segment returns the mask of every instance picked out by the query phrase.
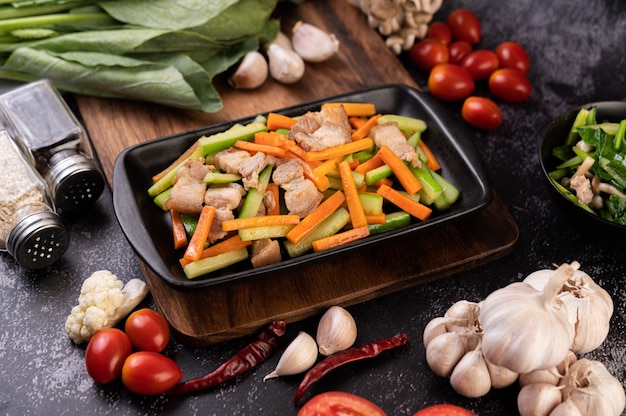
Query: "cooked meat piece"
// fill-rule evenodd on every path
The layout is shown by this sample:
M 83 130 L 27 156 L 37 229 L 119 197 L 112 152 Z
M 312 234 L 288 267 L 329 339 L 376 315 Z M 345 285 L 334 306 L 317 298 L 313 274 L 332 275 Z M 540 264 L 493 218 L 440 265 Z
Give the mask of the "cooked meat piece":
M 289 137 L 291 140 L 295 140 L 297 144 L 307 151 L 315 151 L 324 150 L 331 147 L 351 142 L 351 127 L 349 123 L 347 115 L 343 107 L 337 108 L 325 108 L 318 112 L 309 112 L 303 115 L 291 129 Z
M 279 203 L 279 201 L 275 198 L 273 193 L 268 191 L 264 194 L 263 204 L 261 204 L 265 207 L 266 211 L 270 211 L 276 208 L 276 207 Z
M 251 249 L 252 253 L 251 257 L 251 261 L 254 268 L 262 267 L 263 266 L 280 262 L 282 259 L 280 250 L 280 246 L 277 240 L 265 239 L 261 239 L 252 241 Z
M 225 208 L 218 208 L 215 213 L 215 215 L 209 232 L 208 241 L 211 245 L 215 242 L 224 238 L 228 233 L 228 232 L 222 230 L 222 222 L 228 220 L 234 219 L 234 215 L 232 210 Z
M 228 173 L 236 173 L 242 175 L 242 179 L 245 189 L 256 188 L 258 185 L 258 175 L 267 165 L 269 160 L 264 153 L 258 152 L 253 155 L 244 150 L 236 150 L 231 148 L 215 154 L 215 163 L 216 167 Z
M 194 160 L 189 160 L 181 167 L 177 173 L 177 180 L 172 189 L 169 197 L 164 206 L 165 210 L 175 209 L 183 213 L 192 214 L 196 214 L 201 212 L 204 200 L 204 196 L 207 185 L 203 180 L 205 175 L 212 167 L 203 163 L 202 161 Z
M 379 148 L 385 146 L 389 147 L 395 154 L 403 160 L 409 162 L 412 167 L 421 167 L 421 162 L 415 149 L 408 143 L 406 138 L 402 132 L 398 127 L 396 122 L 388 122 L 386 123 L 382 123 L 372 127 L 369 134 Z
M 594 195 L 591 186 L 591 182 L 584 174 L 572 176 L 570 183 L 570 187 L 574 190 L 577 198 L 580 203 L 586 205 L 590 204 L 592 200 Z
M 290 159 L 290 160 L 278 166 L 275 170 L 271 179 L 285 191 L 284 196 L 285 205 L 290 214 L 299 215 L 302 219 L 317 207 L 323 198 L 323 194 L 319 191 L 313 182 L 304 177 L 303 169 L 298 159 Z
M 224 186 L 209 187 L 206 191 L 204 197 L 204 204 L 214 206 L 217 208 L 223 208 L 233 210 L 238 207 L 242 200 L 243 196 L 246 192 L 240 184 L 236 183 L 232 183 Z

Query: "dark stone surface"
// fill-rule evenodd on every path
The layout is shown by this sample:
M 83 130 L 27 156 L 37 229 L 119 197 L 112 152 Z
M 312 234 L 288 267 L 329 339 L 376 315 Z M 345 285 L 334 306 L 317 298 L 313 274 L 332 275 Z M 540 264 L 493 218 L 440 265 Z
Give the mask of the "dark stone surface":
M 571 107 L 593 101 L 626 99 L 626 9 L 620 0 L 563 1 L 446 1 L 434 20 L 443 20 L 453 8 L 468 7 L 480 17 L 483 29 L 482 48 L 493 48 L 502 41 L 515 40 L 527 47 L 533 64 L 529 74 L 533 87 L 532 98 L 521 104 L 502 104 L 504 124 L 492 133 L 470 129 L 483 156 L 495 190 L 502 197 L 520 227 L 520 239 L 513 253 L 491 264 L 349 308 L 359 327 L 357 344 L 406 331 L 411 343 L 376 360 L 347 365 L 313 387 L 312 394 L 337 389 L 362 395 L 377 403 L 391 415 L 410 415 L 426 405 L 447 402 L 464 406 L 480 415 L 516 415 L 516 387 L 493 391 L 480 399 L 466 399 L 454 393 L 447 380 L 434 375 L 427 366 L 421 338 L 425 324 L 458 300 L 479 301 L 497 288 L 521 279 L 536 269 L 574 260 L 614 297 L 615 309 L 608 338 L 601 347 L 585 356 L 602 361 L 623 384 L 626 380 L 626 266 L 624 246 L 610 247 L 576 233 L 577 225 L 566 221 L 552 203 L 540 171 L 538 156 L 539 137 L 552 118 Z M 266 364 L 235 381 L 193 397 L 137 397 L 125 391 L 119 382 L 104 386 L 94 384 L 84 369 L 84 348 L 74 346 L 63 331 L 64 322 L 77 297 L 81 282 L 97 269 L 109 269 L 125 280 L 141 276 L 140 268 L 114 217 L 110 192 L 106 190 L 92 211 L 64 219 L 73 238 L 64 259 L 45 271 L 36 272 L 23 270 L 5 253 L 0 254 L 0 413 L 9 415 L 92 414 L 200 414 L 230 415 L 259 414 L 282 415 L 297 414 L 291 400 L 301 376 L 262 381 L 262 377 L 274 369 L 280 354 L 274 355 Z M 211 370 L 254 338 L 250 337 L 205 348 L 189 348 L 172 341 L 165 353 L 178 362 L 188 378 Z M 286 337 L 291 340 L 301 329 L 315 334 L 317 318 L 290 325 Z M 426 74 L 412 71 L 419 84 L 425 86 Z M 450 104 L 449 109 L 459 114 L 460 105 Z

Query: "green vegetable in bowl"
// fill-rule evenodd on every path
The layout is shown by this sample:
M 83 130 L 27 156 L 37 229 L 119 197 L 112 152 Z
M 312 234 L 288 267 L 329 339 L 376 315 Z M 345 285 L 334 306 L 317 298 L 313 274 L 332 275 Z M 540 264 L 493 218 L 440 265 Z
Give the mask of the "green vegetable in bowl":
M 590 109 L 581 109 L 575 119 L 564 145 L 554 148 L 552 154 L 562 161 L 549 175 L 559 190 L 578 206 L 605 219 L 626 226 L 626 119 L 616 122 L 596 122 L 596 107 Z

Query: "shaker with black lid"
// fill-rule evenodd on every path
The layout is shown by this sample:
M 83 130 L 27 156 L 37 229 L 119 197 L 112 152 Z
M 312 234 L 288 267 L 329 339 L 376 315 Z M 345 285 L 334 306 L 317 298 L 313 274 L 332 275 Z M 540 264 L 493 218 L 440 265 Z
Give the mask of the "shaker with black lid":
M 41 176 L 25 158 L 23 153 L 4 130 L 0 132 L 0 165 L 3 170 L 3 183 L 0 189 L 0 250 L 9 252 L 21 266 L 30 269 L 38 269 L 46 267 L 56 261 L 63 256 L 69 244 L 69 235 L 55 210 L 54 204 L 50 197 L 46 184 Z
M 92 157 L 92 152 L 86 133 L 59 93 L 48 80 L 40 80 L 22 86 L 0 95 L 0 115 L 2 123 L 12 137 L 20 146 L 47 183 L 56 207 L 64 211 L 79 211 L 89 206 L 98 199 L 105 185 L 104 176 Z

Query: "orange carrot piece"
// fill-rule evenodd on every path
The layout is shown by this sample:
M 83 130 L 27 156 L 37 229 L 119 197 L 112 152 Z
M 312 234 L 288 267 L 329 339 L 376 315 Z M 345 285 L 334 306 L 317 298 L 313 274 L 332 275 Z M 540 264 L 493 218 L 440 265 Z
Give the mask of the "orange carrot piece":
M 383 114 L 377 114 L 367 119 L 366 123 L 353 132 L 351 136 L 353 141 L 364 139 L 366 137 L 367 137 L 372 127 L 378 124 L 378 120 Z
M 247 228 L 265 226 L 282 225 L 297 224 L 300 220 L 300 216 L 291 214 L 289 215 L 272 215 L 238 218 L 230 220 L 226 220 L 222 222 L 222 231 L 234 231 Z
M 418 142 L 418 144 L 427 157 L 427 161 L 426 165 L 429 169 L 433 171 L 437 171 L 441 169 L 441 166 L 438 161 L 434 154 L 430 149 L 424 142 L 421 138 Z
M 366 237 L 370 235 L 369 228 L 366 226 L 355 228 L 342 232 L 320 239 L 313 241 L 312 245 L 314 252 L 322 251 L 337 247 Z
M 284 134 L 279 133 L 275 131 L 264 131 L 255 133 L 254 138 L 254 143 L 262 145 L 272 146 L 279 147 L 284 145 L 288 141 L 288 136 Z
M 411 215 L 421 220 L 425 220 L 429 218 L 433 210 L 427 206 L 409 198 L 396 190 L 386 185 L 382 185 L 378 188 L 377 193 L 387 200 Z
M 351 116 L 353 117 L 349 117 L 349 123 L 353 129 L 357 129 L 366 123 L 366 119 L 365 119 L 361 117 Z
M 200 214 L 196 228 L 188 245 L 183 257 L 184 258 L 191 261 L 197 261 L 200 257 L 209 234 L 210 230 L 216 211 L 216 207 L 213 206 L 205 205 Z
M 379 214 L 366 214 L 366 219 L 368 224 L 384 224 L 386 221 L 386 215 L 383 213 Z
M 343 102 L 329 102 L 322 104 L 321 109 L 328 108 L 338 108 L 342 105 L 348 117 L 368 117 L 376 114 L 376 108 L 374 103 Z
M 339 168 L 346 201 L 350 215 L 351 221 L 353 228 L 357 228 L 367 226 L 367 222 L 365 215 L 352 174 L 352 172 L 347 161 L 343 161 L 339 164 Z
M 336 191 L 319 205 L 310 213 L 305 217 L 287 233 L 286 237 L 291 243 L 296 244 L 306 237 L 314 228 L 331 215 L 345 202 L 345 195 L 340 191 Z
M 227 252 L 250 246 L 253 243 L 250 241 L 242 241 L 239 235 L 235 233 L 235 235 L 224 240 L 218 243 L 204 249 L 201 254 L 200 259 L 217 256 L 217 255 L 226 253 Z M 183 258 L 179 260 L 179 264 L 183 267 L 192 262 Z
M 333 158 L 345 156 L 352 153 L 372 148 L 374 144 L 372 139 L 367 138 L 356 141 L 331 147 L 327 149 L 318 151 L 312 151 L 306 152 L 305 160 L 314 161 L 318 161 L 331 159 Z
M 378 154 L 377 152 L 376 154 L 369 159 L 359 164 L 354 170 L 355 172 L 359 173 L 364 174 L 370 170 L 382 166 L 384 163 Z
M 268 130 L 289 129 L 298 122 L 297 120 L 291 117 L 277 113 L 272 112 L 268 113 L 266 125 Z
M 332 171 L 336 168 L 343 158 L 341 156 L 336 158 L 328 159 L 313 169 L 313 173 L 317 176 L 321 176 L 326 175 Z
M 377 188 L 384 184 L 390 187 L 393 185 L 393 180 L 389 178 L 381 178 L 381 179 L 370 185 L 371 186 L 375 188 Z
M 387 146 L 383 146 L 378 153 L 380 157 L 391 169 L 396 177 L 407 193 L 412 195 L 419 191 L 422 187 L 422 186 L 418 179 L 401 159 Z
M 279 157 L 283 158 L 285 154 L 285 150 L 280 147 L 276 147 L 268 145 L 260 144 L 253 142 L 239 140 L 234 143 L 234 147 L 239 149 L 246 150 L 252 152 L 262 152 L 262 153 Z
M 272 209 L 267 211 L 267 215 L 280 215 L 279 188 L 279 187 L 276 183 L 270 182 L 267 186 L 267 192 L 271 192 L 272 193 L 274 197 L 275 205 Z
M 173 236 L 174 244 L 174 248 L 177 249 L 181 248 L 187 245 L 188 241 L 187 235 L 182 219 L 181 214 L 178 210 L 170 209 L 170 215 L 171 219 Z
M 320 192 L 324 192 L 326 190 L 331 186 L 330 181 L 326 175 L 319 175 L 315 173 L 315 168 L 311 164 L 311 162 L 307 161 L 303 161 L 302 165 L 305 177 L 310 180 L 315 184 L 317 188 Z M 321 162 L 315 162 L 319 164 Z

